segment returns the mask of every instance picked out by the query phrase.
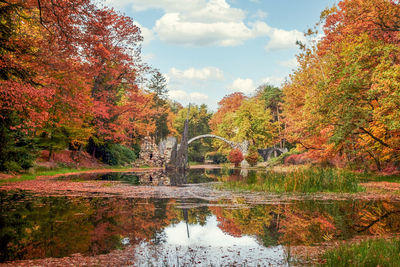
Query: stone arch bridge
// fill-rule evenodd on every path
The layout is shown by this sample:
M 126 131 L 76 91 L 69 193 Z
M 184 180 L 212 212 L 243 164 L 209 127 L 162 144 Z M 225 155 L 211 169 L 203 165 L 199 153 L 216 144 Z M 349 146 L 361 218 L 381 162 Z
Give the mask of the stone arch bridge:
M 228 140 L 227 139 L 216 135 L 210 134 L 203 134 L 205 135 L 200 135 L 190 139 L 187 143 L 189 145 L 193 142 L 200 139 L 205 138 L 213 138 L 221 140 L 225 142 L 233 148 L 238 149 L 242 152 L 243 155 L 247 155 L 248 154 L 249 142 L 246 140 L 242 142 L 235 142 Z

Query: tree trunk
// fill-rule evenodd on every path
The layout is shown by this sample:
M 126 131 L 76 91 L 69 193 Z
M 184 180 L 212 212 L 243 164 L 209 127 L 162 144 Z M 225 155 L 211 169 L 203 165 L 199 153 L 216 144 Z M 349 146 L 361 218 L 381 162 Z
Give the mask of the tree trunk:
M 53 149 L 51 146 L 49 149 L 49 154 L 48 161 L 51 161 L 52 159 L 53 153 Z

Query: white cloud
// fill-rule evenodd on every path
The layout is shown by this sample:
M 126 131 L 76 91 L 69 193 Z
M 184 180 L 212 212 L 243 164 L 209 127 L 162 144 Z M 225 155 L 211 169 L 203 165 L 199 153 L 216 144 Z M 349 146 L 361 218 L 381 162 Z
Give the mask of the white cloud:
M 206 95 L 202 93 L 196 92 L 191 93 L 189 94 L 190 98 L 194 101 L 201 101 L 206 100 L 208 99 L 208 95 Z
M 206 80 L 222 80 L 224 77 L 223 71 L 218 68 L 214 67 L 206 67 L 201 69 L 189 68 L 185 70 L 179 70 L 175 68 L 171 68 L 170 71 L 171 76 L 172 76 L 177 79 L 201 80 L 205 81 Z
M 296 69 L 298 66 L 298 62 L 296 57 L 292 58 L 288 60 L 278 62 L 279 65 L 293 69 Z
M 160 40 L 168 43 L 195 46 L 209 46 L 213 45 L 222 46 L 234 46 L 243 44 L 247 40 L 263 36 L 269 39 L 265 47 L 266 51 L 294 48 L 297 40 L 305 42 L 305 38 L 302 33 L 296 30 L 285 30 L 271 27 L 264 22 L 258 21 L 251 23 L 245 24 L 244 21 L 246 14 L 244 10 L 231 7 L 226 0 L 193 0 L 189 1 L 185 0 L 106 0 L 106 4 L 116 7 L 123 7 L 131 5 L 133 9 L 140 11 L 148 9 L 160 9 L 165 12 L 163 16 L 157 20 L 152 30 L 157 35 Z M 146 43 L 153 38 L 153 33 L 148 29 L 143 29 L 143 34 Z M 267 15 L 264 11 L 259 10 L 252 16 L 258 19 L 264 19 Z M 255 0 L 249 0 L 255 2 L 260 2 Z
M 148 43 L 154 39 L 154 35 L 151 29 L 147 28 L 143 26 L 137 22 L 134 22 L 135 25 L 140 28 L 142 37 L 143 37 L 143 45 L 147 45 Z
M 167 85 L 169 85 L 171 80 L 171 77 L 167 74 L 163 74 L 164 78 L 165 77 Z
M 260 21 L 253 22 L 248 25 L 244 24 L 245 13 L 243 10 L 231 7 L 225 0 L 208 0 L 205 5 L 199 5 L 199 1 L 190 4 L 191 8 L 186 7 L 184 11 L 182 8 L 169 8 L 163 7 L 166 12 L 161 18 L 157 20 L 153 29 L 161 40 L 168 43 L 196 46 L 208 46 L 212 45 L 223 46 L 232 46 L 241 45 L 247 40 L 263 36 L 268 36 L 271 40 L 267 46 L 272 50 L 278 47 L 288 48 L 287 42 L 291 43 L 292 37 L 288 40 L 280 38 L 282 37 L 286 38 L 299 31 L 288 31 L 272 28 L 264 22 Z M 267 15 L 264 11 L 258 10 L 255 15 L 259 19 L 265 18 Z M 168 1 L 161 1 L 157 6 L 160 8 Z M 153 8 L 157 5 L 152 4 Z
M 151 61 L 156 58 L 156 55 L 153 53 L 144 53 L 146 54 L 142 54 L 141 57 L 144 62 L 147 62 Z
M 202 93 L 196 92 L 188 93 L 182 90 L 170 90 L 168 93 L 170 98 L 177 101 L 182 101 L 185 103 L 194 102 L 198 103 L 204 101 L 205 101 L 208 99 L 208 95 L 206 95 Z
M 112 7 L 116 9 L 121 9 L 125 6 L 132 4 L 132 0 L 105 0 L 105 5 Z
M 169 97 L 174 100 L 182 100 L 188 97 L 188 95 L 185 91 L 179 90 L 170 90 L 168 93 Z
M 199 46 L 217 45 L 220 46 L 233 46 L 241 44 L 246 40 L 254 37 L 253 31 L 246 26 L 243 22 L 232 22 L 226 21 L 209 23 L 199 22 L 185 21 L 179 13 L 167 13 L 156 22 L 154 29 L 160 39 L 165 42 L 170 43 L 186 45 Z
M 285 80 L 285 78 L 283 77 L 269 76 L 271 77 L 267 77 L 262 80 L 261 84 L 267 84 L 275 86 L 280 87 Z
M 228 89 L 233 90 L 231 91 L 241 92 L 245 94 L 250 94 L 254 92 L 256 88 L 255 89 L 254 83 L 252 79 L 246 79 L 236 78 L 238 79 L 234 80 L 232 84 L 228 86 Z
M 265 19 L 268 15 L 267 13 L 260 9 L 258 9 L 252 16 L 252 18 L 261 19 Z
M 189 0 L 191 1 L 185 0 L 130 0 L 130 4 L 131 3 L 134 10 L 138 11 L 142 11 L 148 9 L 162 9 L 166 11 L 166 12 L 185 11 L 198 9 L 202 7 L 206 4 L 206 0 Z M 123 1 L 127 2 L 129 0 L 116 0 L 119 1 Z
M 187 13 L 182 13 L 182 19 L 186 21 L 195 22 L 211 23 L 232 22 L 237 22 L 242 21 L 245 17 L 245 12 L 242 10 L 237 8 L 233 8 L 224 0 L 211 0 L 204 6 Z
M 296 47 L 296 41 L 298 40 L 304 42 L 306 42 L 306 38 L 305 38 L 304 34 L 299 31 L 295 30 L 288 31 L 280 29 L 276 29 L 274 28 L 268 33 L 268 37 L 270 37 L 270 39 L 265 48 L 268 51 L 273 51 L 285 49 L 288 49 Z

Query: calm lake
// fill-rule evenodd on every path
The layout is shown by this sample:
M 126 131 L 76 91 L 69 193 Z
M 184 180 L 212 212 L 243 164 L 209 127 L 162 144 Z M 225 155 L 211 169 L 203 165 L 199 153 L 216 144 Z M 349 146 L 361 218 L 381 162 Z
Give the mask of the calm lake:
M 197 199 L 154 199 L 111 197 L 45 197 L 36 195 L 27 191 L 0 191 L 0 262 L 10 264 L 14 261 L 49 258 L 59 258 L 78 254 L 85 256 L 105 255 L 117 251 L 139 266 L 225 266 L 229 265 L 262 266 L 289 266 L 288 261 L 295 264 L 299 261 L 291 252 L 291 248 L 299 245 L 312 246 L 336 240 L 347 240 L 357 236 L 393 234 L 400 233 L 400 203 L 387 200 L 374 201 L 366 200 L 303 200 L 253 205 L 237 199 L 229 200 L 208 201 Z M 158 186 L 183 186 L 191 184 L 217 182 L 222 175 L 220 169 L 210 170 L 199 169 L 190 171 L 186 177 L 169 176 L 166 172 L 142 173 L 122 173 L 87 175 L 77 175 L 58 178 L 58 180 L 70 180 L 78 183 L 90 180 L 101 180 L 120 181 L 135 186 L 149 185 Z M 240 179 L 240 175 L 230 172 L 234 179 Z

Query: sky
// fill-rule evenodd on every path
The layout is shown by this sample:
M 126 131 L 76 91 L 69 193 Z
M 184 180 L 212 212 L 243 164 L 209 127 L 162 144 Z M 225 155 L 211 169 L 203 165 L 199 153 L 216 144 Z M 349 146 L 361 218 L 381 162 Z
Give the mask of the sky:
M 253 95 L 257 87 L 266 83 L 279 87 L 297 66 L 296 56 L 300 51 L 296 44 L 296 40 L 305 41 L 304 32 L 318 22 L 321 11 L 336 4 L 339 0 L 105 0 L 106 4 L 132 18 L 141 29 L 144 40 L 142 44 L 142 59 L 152 67 L 157 68 L 166 78 L 168 83 L 169 97 L 185 105 L 189 103 L 198 104 L 206 104 L 213 111 L 217 110 L 219 101 L 226 95 L 239 91 L 249 96 Z

